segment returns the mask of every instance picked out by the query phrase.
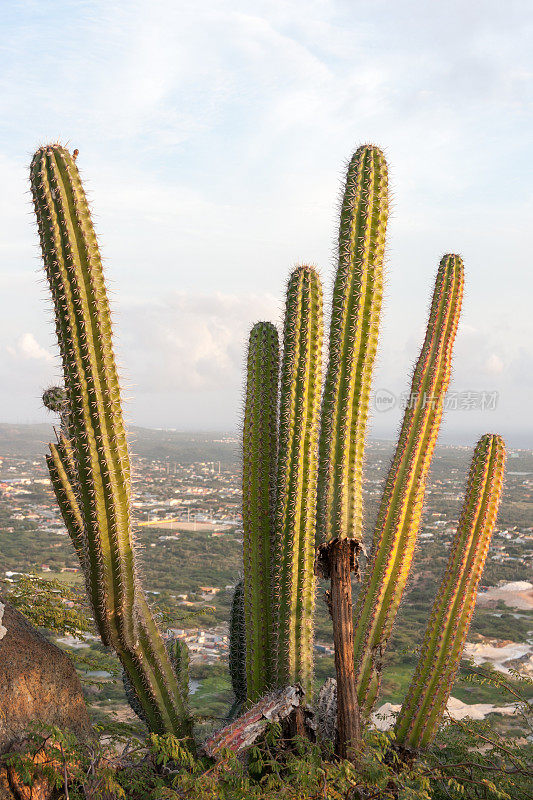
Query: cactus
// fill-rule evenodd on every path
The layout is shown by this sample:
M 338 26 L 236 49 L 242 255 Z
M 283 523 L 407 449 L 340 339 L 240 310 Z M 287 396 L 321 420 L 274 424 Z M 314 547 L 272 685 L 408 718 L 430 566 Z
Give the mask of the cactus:
M 373 549 L 355 611 L 357 623 L 354 639 L 355 666 L 359 701 L 362 713 L 369 714 L 379 689 L 382 657 L 387 644 L 408 576 L 419 526 L 427 477 L 442 415 L 444 397 L 450 380 L 451 357 L 460 311 L 463 286 L 463 263 L 457 255 L 445 255 L 440 262 L 425 340 L 414 372 L 409 400 L 405 412 L 398 443 L 387 478 L 374 532 Z
M 233 718 L 246 703 L 247 695 L 246 672 L 246 637 L 244 607 L 244 581 L 240 580 L 235 586 L 231 610 L 229 626 L 229 668 L 231 683 L 235 699 L 228 718 Z
M 337 679 L 338 741 L 340 755 L 346 756 L 351 746 L 358 746 L 360 734 L 353 661 L 353 628 L 351 572 L 358 572 L 357 556 L 362 549 L 362 467 L 372 373 L 376 351 L 382 296 L 385 238 L 388 213 L 388 169 L 383 153 L 376 147 L 365 144 L 356 151 L 348 166 L 340 217 L 338 249 L 338 265 L 333 293 L 329 346 L 329 359 L 325 380 L 321 414 L 317 500 L 317 542 L 320 546 L 317 562 L 318 572 L 331 580 L 329 604 L 333 625 Z
M 51 387 L 43 392 L 42 399 L 44 406 L 51 411 L 61 414 L 68 405 L 68 401 L 66 392 L 64 388 L 55 386 L 57 387 Z
M 189 693 L 189 652 L 185 642 L 177 638 L 171 638 L 166 640 L 165 645 L 173 668 L 178 680 L 181 692 L 183 698 L 187 698 Z M 137 716 L 148 725 L 148 720 L 144 710 L 139 700 L 126 671 L 122 669 L 122 681 L 126 697 L 130 706 Z
M 275 479 L 277 440 L 277 418 L 279 351 L 278 335 L 275 326 L 268 322 L 258 322 L 250 332 L 247 366 L 247 379 L 243 434 L 243 527 L 244 593 L 246 640 L 246 679 L 248 700 L 256 701 L 275 684 L 274 587 L 272 578 L 274 545 Z
M 171 638 L 166 641 L 167 648 L 174 671 L 178 679 L 182 698 L 188 698 L 189 692 L 189 686 L 190 674 L 189 670 L 190 664 L 190 657 L 188 648 L 186 642 L 178 638 Z
M 445 574 L 436 596 L 431 615 L 425 634 L 417 667 L 395 725 L 395 733 L 398 744 L 412 749 L 427 746 L 434 739 L 455 679 L 475 605 L 478 586 L 487 554 L 501 496 L 505 461 L 505 445 L 500 436 L 487 434 L 478 441 L 473 457 L 461 516 L 451 550 Z
M 376 352 L 383 284 L 382 270 L 388 209 L 388 173 L 385 158 L 377 147 L 366 145 L 357 149 L 348 166 L 345 190 L 341 208 L 338 250 L 339 255 L 333 295 L 329 345 L 329 359 L 325 381 L 321 420 L 317 515 L 317 534 L 319 543 L 345 537 L 361 540 L 362 510 L 362 465 L 372 372 Z
M 322 337 L 322 294 L 318 275 L 311 267 L 297 266 L 288 282 L 281 375 L 278 335 L 274 325 L 264 321 L 253 326 L 249 341 L 243 433 L 243 579 L 235 588 L 230 625 L 230 670 L 235 699 L 233 714 L 278 686 L 299 682 L 309 696 L 312 689 L 312 622 L 315 587 L 313 568 L 314 543 L 318 543 L 317 570 L 332 580 L 328 600 L 333 621 L 337 686 L 328 687 L 328 729 L 336 687 L 338 754 L 348 756 L 360 742 L 359 705 L 367 717 L 379 689 L 381 662 L 407 580 L 419 525 L 426 481 L 442 414 L 463 290 L 463 267 L 460 257 L 446 254 L 440 263 L 425 340 L 413 376 L 411 392 L 375 526 L 372 551 L 356 610 L 357 629 L 353 631 L 351 573 L 358 573 L 358 556 L 362 549 L 362 467 L 372 373 L 377 344 L 383 280 L 382 271 L 388 210 L 388 178 L 385 158 L 378 148 L 368 145 L 359 148 L 349 163 L 340 219 L 338 268 L 334 285 L 328 360 L 318 432 Z M 53 297 L 66 390 L 53 387 L 43 394 L 44 405 L 61 415 L 61 428 L 47 458 L 53 489 L 86 578 L 87 590 L 103 642 L 115 649 L 124 667 L 124 682 L 131 704 L 154 732 L 192 737 L 188 702 L 188 650 L 182 641 L 163 642 L 136 576 L 130 512 L 130 467 L 111 337 L 111 323 L 98 247 L 75 161 L 64 147 L 52 145 L 39 149 L 32 162 L 31 181 L 45 265 Z M 427 630 L 419 663 L 396 726 L 397 742 L 407 747 L 425 746 L 433 739 L 457 670 L 500 498 L 504 461 L 503 441 L 495 435 L 486 435 L 476 448 L 460 523 L 447 570 Z M 262 701 L 244 718 L 246 731 L 268 707 L 297 695 L 299 706 L 302 689 L 292 686 Z M 241 722 L 232 724 L 232 740 L 242 734 Z
M 137 581 L 130 515 L 130 464 L 122 416 L 119 385 L 112 346 L 111 321 L 98 246 L 81 180 L 74 159 L 64 147 L 55 144 L 42 147 L 34 155 L 31 166 L 31 184 L 45 267 L 54 302 L 57 333 L 68 401 L 68 441 L 61 436 L 57 447 L 52 445 L 48 463 L 52 466 L 51 477 L 67 527 L 75 542 L 85 574 L 96 623 L 104 644 L 114 648 L 123 665 L 151 729 L 155 732 L 190 736 L 191 723 L 187 708 L 163 641 Z
M 46 455 L 46 459 L 52 486 L 66 527 L 83 570 L 90 599 L 92 606 L 98 599 L 92 595 L 92 584 L 89 579 L 86 561 L 86 547 L 83 520 L 75 490 L 76 483 L 75 462 L 71 443 L 63 432 L 59 435 L 57 444 L 49 443 L 50 453 Z
M 44 391 L 42 397 L 43 405 L 49 410 L 59 415 L 61 424 L 61 429 L 64 434 L 68 436 L 68 402 L 67 393 L 63 387 L 54 386 L 56 387 L 51 387 Z
M 315 601 L 315 519 L 318 428 L 321 382 L 322 320 L 322 291 L 318 274 L 311 267 L 301 266 L 294 270 L 288 282 L 284 329 L 280 398 L 275 541 L 278 552 L 274 553 L 275 584 L 279 592 L 276 619 L 277 645 L 277 682 L 279 686 L 300 683 L 309 697 L 312 691 L 313 671 L 313 617 Z

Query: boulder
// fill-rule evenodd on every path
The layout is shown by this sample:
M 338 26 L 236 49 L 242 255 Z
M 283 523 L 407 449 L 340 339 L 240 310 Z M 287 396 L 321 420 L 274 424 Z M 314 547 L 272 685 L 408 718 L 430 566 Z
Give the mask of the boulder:
M 83 696 L 81 684 L 73 664 L 65 653 L 41 635 L 26 619 L 21 613 L 7 603 L 0 602 L 0 755 L 19 749 L 23 745 L 32 724 L 39 722 L 71 731 L 81 741 L 91 735 L 91 726 Z M 15 786 L 17 777 L 1 769 L 0 774 L 0 800 L 4 797 L 10 797 L 9 790 L 13 791 L 12 797 L 24 797 L 22 787 Z M 42 788 L 31 797 L 45 797 L 48 793 Z

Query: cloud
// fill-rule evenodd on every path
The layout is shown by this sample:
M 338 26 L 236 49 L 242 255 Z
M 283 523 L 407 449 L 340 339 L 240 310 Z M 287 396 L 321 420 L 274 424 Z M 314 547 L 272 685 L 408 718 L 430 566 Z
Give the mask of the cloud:
M 504 364 L 502 360 L 496 353 L 492 353 L 488 358 L 485 363 L 486 371 L 490 374 L 499 374 L 503 372 L 504 368 Z
M 133 395 L 162 392 L 195 392 L 199 390 L 228 389 L 238 394 L 242 385 L 247 336 L 252 324 L 260 319 L 272 319 L 275 323 L 279 315 L 279 302 L 269 295 L 216 293 L 208 294 L 175 292 L 164 298 L 120 305 L 118 314 L 119 350 L 123 348 L 127 361 L 127 379 L 133 386 Z
M 37 360 L 41 360 L 47 362 L 54 362 L 54 356 L 43 348 L 37 341 L 32 333 L 26 332 L 18 338 L 15 346 L 6 346 L 7 351 L 13 356 L 17 358 Z
M 418 348 L 434 271 L 442 252 L 462 252 L 466 266 L 465 322 L 457 343 L 454 376 L 460 388 L 489 385 L 515 397 L 529 379 L 517 364 L 530 364 L 533 333 L 528 304 L 531 293 L 529 223 L 533 210 L 529 172 L 533 78 L 531 63 L 532 10 L 527 0 L 513 1 L 511 10 L 499 0 L 471 4 L 455 0 L 441 4 L 402 0 L 394 4 L 339 0 L 209 0 L 157 0 L 92 0 L 84 3 L 14 3 L 5 15 L 0 84 L 0 170 L 5 190 L 0 201 L 0 265 L 4 273 L 0 341 L 17 343 L 10 350 L 26 362 L 24 371 L 14 371 L 12 355 L 3 350 L 3 380 L 25 387 L 50 366 L 41 296 L 28 286 L 34 281 L 37 249 L 27 183 L 27 164 L 37 143 L 58 136 L 80 149 L 79 165 L 90 196 L 111 287 L 117 290 L 119 353 L 139 398 L 132 407 L 146 425 L 171 418 L 179 395 L 183 425 L 211 403 L 230 409 L 242 383 L 242 363 L 247 331 L 255 318 L 278 316 L 286 274 L 294 262 L 311 260 L 323 269 L 329 265 L 337 227 L 335 206 L 345 161 L 358 142 L 372 140 L 387 148 L 394 201 L 389 233 L 384 329 L 380 350 L 380 384 L 404 391 Z M 3 413 L 16 416 L 23 405 L 22 390 L 6 401 Z M 515 419 L 529 425 L 527 397 Z M 501 405 L 504 424 L 512 413 Z M 329 290 L 332 270 L 323 282 Z M 21 341 L 32 330 L 33 341 Z

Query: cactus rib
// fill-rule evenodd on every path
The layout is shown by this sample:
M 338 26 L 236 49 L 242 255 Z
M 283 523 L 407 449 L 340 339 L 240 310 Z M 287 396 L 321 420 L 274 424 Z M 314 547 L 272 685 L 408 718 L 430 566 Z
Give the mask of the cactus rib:
M 250 332 L 247 366 L 247 381 L 243 433 L 243 549 L 246 637 L 246 672 L 248 700 L 254 701 L 264 695 L 274 683 L 274 608 L 275 600 L 272 582 L 273 556 L 273 529 L 275 498 L 275 471 L 276 467 L 279 346 L 277 330 L 271 322 L 258 322 Z
M 70 482 L 83 523 L 84 565 L 96 622 L 104 643 L 115 649 L 139 698 L 151 729 L 161 733 L 190 734 L 190 720 L 160 634 L 136 580 L 130 518 L 130 464 L 122 416 L 119 385 L 112 346 L 111 321 L 100 256 L 86 198 L 75 161 L 66 148 L 56 144 L 40 148 L 34 156 L 31 166 L 31 185 L 45 266 L 55 308 L 56 327 L 68 400 L 68 431 L 75 468 L 75 482 Z M 68 463 L 52 450 L 51 457 L 55 469 Z M 56 475 L 54 487 L 60 485 Z
M 279 552 L 275 553 L 275 583 L 279 591 L 276 620 L 277 638 L 277 680 L 279 687 L 300 683 L 309 697 L 312 690 L 313 664 L 313 617 L 315 598 L 314 556 L 315 548 L 315 518 L 318 432 L 321 380 L 322 323 L 322 291 L 319 277 L 315 270 L 306 266 L 299 266 L 292 273 L 288 284 L 285 316 L 280 398 L 276 520 L 275 541 Z
M 339 259 L 333 294 L 329 349 L 329 361 L 325 380 L 321 420 L 317 515 L 317 533 L 319 543 L 339 537 L 361 538 L 362 512 L 362 465 L 372 372 L 376 351 L 382 296 L 382 270 L 388 209 L 388 174 L 385 158 L 377 147 L 366 145 L 357 149 L 348 166 L 345 190 L 341 208 L 339 236 Z
M 356 607 L 355 616 L 357 626 L 354 639 L 354 652 L 359 701 L 363 715 L 369 713 L 379 689 L 381 662 L 408 577 L 420 521 L 426 482 L 442 416 L 443 402 L 450 378 L 451 356 L 459 318 L 464 280 L 464 271 L 461 259 L 455 255 L 445 255 L 440 262 L 425 340 L 414 372 L 410 394 L 401 429 L 398 443 L 386 481 L 375 529 L 372 552 Z
M 502 438 L 496 435 L 486 434 L 479 441 L 474 452 L 461 516 L 451 550 L 445 574 L 436 596 L 415 672 L 395 726 L 396 739 L 399 744 L 411 748 L 427 747 L 435 736 L 456 676 L 475 605 L 478 585 L 481 577 L 495 523 L 502 490 L 505 460 L 505 446 Z

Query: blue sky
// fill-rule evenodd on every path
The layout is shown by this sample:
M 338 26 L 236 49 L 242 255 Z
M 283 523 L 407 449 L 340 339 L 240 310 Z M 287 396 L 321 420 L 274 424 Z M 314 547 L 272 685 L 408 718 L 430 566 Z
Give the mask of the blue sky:
M 472 443 L 485 430 L 498 430 L 513 444 L 533 445 L 532 185 L 533 11 L 530 2 L 312 1 L 185 2 L 178 0 L 5 1 L 1 6 L 0 133 L 0 420 L 16 423 L 48 419 L 40 401 L 41 388 L 57 381 L 59 373 L 47 289 L 43 281 L 27 183 L 28 164 L 35 146 L 56 138 L 80 150 L 78 162 L 93 204 L 115 310 L 116 345 L 125 386 L 127 417 L 132 423 L 188 429 L 237 428 L 241 411 L 243 353 L 249 326 L 259 318 L 280 319 L 285 280 L 292 265 L 306 261 L 318 265 L 328 294 L 333 276 L 337 205 L 345 161 L 360 142 L 374 141 L 386 149 L 394 203 L 388 238 L 386 290 L 376 387 L 398 394 L 406 390 L 421 341 L 434 274 L 443 252 L 461 252 L 468 272 L 463 317 L 457 340 L 453 387 L 455 392 L 499 392 L 495 410 L 448 412 L 444 432 L 446 437 Z M 399 412 L 374 413 L 373 430 L 377 435 L 393 435 Z

